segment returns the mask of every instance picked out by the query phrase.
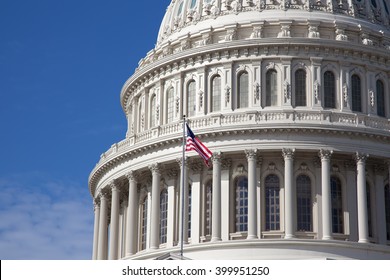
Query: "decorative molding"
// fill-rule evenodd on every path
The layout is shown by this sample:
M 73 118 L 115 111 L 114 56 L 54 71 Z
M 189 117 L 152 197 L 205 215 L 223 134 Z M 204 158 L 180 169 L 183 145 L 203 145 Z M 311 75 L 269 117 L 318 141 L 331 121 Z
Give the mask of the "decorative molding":
M 333 151 L 331 150 L 320 149 L 319 153 L 318 154 L 322 161 L 323 160 L 330 160 L 331 157 L 333 153 Z

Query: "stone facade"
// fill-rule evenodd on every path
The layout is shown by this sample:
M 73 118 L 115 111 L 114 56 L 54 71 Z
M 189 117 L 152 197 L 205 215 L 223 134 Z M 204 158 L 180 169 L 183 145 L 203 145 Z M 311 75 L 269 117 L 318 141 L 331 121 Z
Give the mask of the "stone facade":
M 95 203 L 95 226 L 93 259 L 151 259 L 178 252 L 183 240 L 185 257 L 196 259 L 295 259 L 329 258 L 390 259 L 390 200 L 389 177 L 390 143 L 390 56 L 389 1 L 248 1 L 214 0 L 206 1 L 172 0 L 162 22 L 156 46 L 140 63 L 136 71 L 124 85 L 121 94 L 121 103 L 128 121 L 127 137 L 104 153 L 89 177 L 89 187 Z M 190 127 L 213 153 L 212 166 L 206 167 L 194 152 L 187 153 L 188 159 L 183 167 L 181 158 L 183 114 L 187 116 Z M 184 211 L 181 211 L 181 191 L 185 192 Z M 182 167 L 186 174 L 183 184 L 180 177 Z

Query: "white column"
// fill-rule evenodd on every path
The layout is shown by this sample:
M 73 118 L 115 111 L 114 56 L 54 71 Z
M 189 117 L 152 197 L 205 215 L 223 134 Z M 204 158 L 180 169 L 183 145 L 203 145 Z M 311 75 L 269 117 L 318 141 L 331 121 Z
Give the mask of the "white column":
M 103 260 L 107 259 L 107 255 L 108 229 L 107 220 L 108 216 L 108 200 L 107 193 L 101 191 L 99 195 L 100 199 L 100 211 L 99 226 L 99 230 L 98 251 L 98 260 Z
M 168 179 L 167 184 L 168 182 L 168 207 L 167 228 L 167 248 L 169 248 L 173 247 L 175 238 L 176 226 L 176 218 L 175 209 L 177 208 L 176 191 L 176 184 L 178 176 L 178 171 L 176 170 L 169 170 L 167 175 Z
M 375 205 L 376 205 L 377 226 L 378 240 L 378 244 L 385 245 L 386 245 L 387 241 L 386 222 L 385 209 L 384 186 L 384 173 L 383 166 L 376 166 L 375 169 L 375 195 L 376 201 Z
M 357 194 L 358 216 L 358 234 L 359 238 L 358 242 L 363 243 L 369 243 L 368 230 L 368 218 L 367 203 L 366 182 L 366 178 L 365 163 L 368 155 L 357 152 L 355 157 L 357 166 Z
M 212 157 L 213 167 L 213 171 L 212 194 L 212 229 L 211 242 L 221 241 L 221 153 L 214 153 Z
M 332 217 L 331 213 L 332 209 L 331 198 L 330 173 L 330 159 L 333 151 L 321 149 L 319 153 L 321 160 L 321 167 L 322 189 L 322 219 L 323 235 L 322 240 L 329 240 L 333 239 L 332 234 Z
M 357 205 L 356 172 L 356 165 L 355 161 L 351 160 L 345 162 L 346 176 L 346 197 L 348 208 L 349 214 L 347 220 L 349 217 L 349 223 L 346 219 L 345 224 L 349 224 L 349 242 L 350 241 L 358 242 L 358 224 L 357 209 Z
M 257 193 L 256 198 L 258 203 L 257 210 L 257 221 L 258 219 L 257 226 L 257 238 L 260 239 L 262 238 L 262 228 L 261 221 L 262 213 L 261 208 L 262 208 L 261 183 L 261 171 L 263 159 L 262 157 L 258 157 L 257 160 L 256 179 L 256 185 Z
M 161 166 L 157 163 L 155 163 L 148 166 L 152 173 L 152 191 L 151 220 L 151 224 L 150 249 L 159 249 L 160 217 L 160 190 L 161 170 Z
M 199 169 L 191 168 L 192 170 L 192 175 L 190 178 L 192 179 L 191 198 L 191 209 L 195 209 L 194 210 L 198 209 L 198 211 L 192 211 L 191 216 L 191 244 L 196 244 L 200 243 L 200 230 L 201 210 L 200 212 L 201 206 L 201 192 L 200 177 L 201 179 L 200 171 Z
M 94 215 L 95 213 L 94 220 L 94 227 L 93 246 L 93 251 L 92 258 L 93 260 L 97 260 L 98 248 L 99 227 L 100 209 L 100 205 L 98 201 L 94 201 Z
M 188 197 L 189 199 L 188 176 L 188 158 L 186 158 L 185 164 L 183 167 L 183 163 L 182 158 L 180 158 L 176 160 L 179 164 L 181 169 L 181 173 L 182 175 L 184 170 L 184 179 L 183 181 L 181 180 L 179 199 L 180 199 L 179 218 L 179 233 L 178 244 L 180 247 L 182 240 L 184 245 L 188 243 L 188 230 L 189 206 L 189 202 Z M 181 198 L 184 197 L 184 200 Z M 183 231 L 183 235 L 182 237 L 182 233 Z
M 294 155 L 295 149 L 283 149 L 282 151 L 285 163 L 285 220 L 285 239 L 290 239 L 294 237 L 294 212 L 293 178 L 293 165 Z
M 131 256 L 137 252 L 138 224 L 138 211 L 139 207 L 138 202 L 137 179 L 137 173 L 131 170 L 126 176 L 129 182 L 129 189 L 127 213 L 126 232 L 126 256 Z
M 113 182 L 111 182 L 110 185 L 112 191 L 111 200 L 111 212 L 110 233 L 110 245 L 109 250 L 110 248 L 109 259 L 112 260 L 117 259 L 118 251 L 118 241 L 119 219 L 119 211 L 120 191 L 117 185 Z
M 257 239 L 257 197 L 256 190 L 257 192 L 256 175 L 256 162 L 257 150 L 245 150 L 246 156 L 248 163 L 248 230 L 247 239 Z
M 231 159 L 224 158 L 221 163 L 221 237 L 222 241 L 229 241 L 230 237 L 230 219 L 231 221 L 230 213 L 231 209 L 230 205 L 235 205 L 230 203 L 231 199 L 230 184 L 230 168 L 232 163 Z

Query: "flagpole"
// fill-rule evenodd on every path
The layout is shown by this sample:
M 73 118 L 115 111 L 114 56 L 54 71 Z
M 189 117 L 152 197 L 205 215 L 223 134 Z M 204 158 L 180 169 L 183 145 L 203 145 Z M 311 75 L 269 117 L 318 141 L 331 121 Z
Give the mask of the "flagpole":
M 184 200 L 185 198 L 184 193 L 185 185 L 184 187 L 185 179 L 184 181 L 185 175 L 185 155 L 186 137 L 185 133 L 186 127 L 186 117 L 187 116 L 183 115 L 183 134 L 182 155 L 182 166 L 181 173 L 181 236 L 180 241 L 181 239 L 180 246 L 180 256 L 182 260 L 183 258 L 184 237 L 184 220 L 185 222 L 184 215 Z

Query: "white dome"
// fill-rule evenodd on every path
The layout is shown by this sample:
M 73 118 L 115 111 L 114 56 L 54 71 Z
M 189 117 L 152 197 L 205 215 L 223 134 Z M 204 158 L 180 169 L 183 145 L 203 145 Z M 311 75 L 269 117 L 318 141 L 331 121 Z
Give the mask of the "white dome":
M 389 0 L 342 0 L 338 1 L 332 0 L 263 0 L 173 0 L 168 7 L 160 28 L 157 41 L 157 45 L 177 37 L 181 34 L 198 32 L 207 27 L 216 28 L 222 24 L 226 25 L 231 24 L 245 24 L 266 21 L 285 20 L 289 19 L 299 21 L 309 19 L 316 19 L 322 22 L 332 22 L 337 19 L 343 21 L 356 23 L 356 20 L 369 22 L 377 25 L 381 25 L 383 29 L 389 29 L 389 10 L 390 4 Z

